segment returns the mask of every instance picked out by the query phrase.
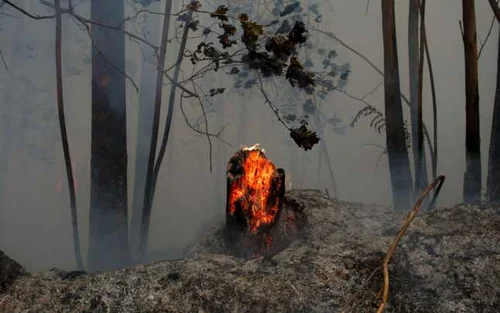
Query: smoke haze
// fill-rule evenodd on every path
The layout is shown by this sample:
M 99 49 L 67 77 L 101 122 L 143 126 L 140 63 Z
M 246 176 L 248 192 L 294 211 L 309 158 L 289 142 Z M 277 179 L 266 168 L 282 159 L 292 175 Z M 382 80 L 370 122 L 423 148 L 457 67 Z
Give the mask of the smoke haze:
M 1 118 L 0 141 L 7 148 L 0 152 L 1 166 L 7 167 L 0 175 L 0 248 L 31 271 L 53 268 L 74 269 L 69 200 L 56 108 L 54 50 L 55 20 L 32 20 L 4 5 L 2 10 L 10 15 L 0 16 L 2 39 L 0 46 L 9 70 L 0 65 Z M 159 178 L 151 219 L 150 250 L 159 258 L 177 257 L 185 246 L 193 242 L 208 228 L 224 218 L 226 190 L 225 170 L 227 161 L 240 145 L 249 146 L 258 143 L 278 167 L 284 168 L 293 187 L 334 191 L 326 160 L 319 145 L 307 152 L 297 147 L 267 105 L 258 87 L 243 89 L 233 89 L 234 78 L 221 72 L 208 75 L 196 84 L 207 93 L 210 88 L 226 88 L 225 94 L 211 98 L 213 104 L 207 104 L 210 133 L 217 133 L 226 124 L 222 137 L 232 148 L 213 137 L 213 169 L 210 173 L 209 146 L 206 136 L 195 133 L 188 126 L 180 110 L 180 96 L 177 97 L 170 140 Z M 465 170 L 465 82 L 463 46 L 460 30 L 461 6 L 460 1 L 428 1 L 426 15 L 427 38 L 433 63 L 437 92 L 439 128 L 438 174 L 446 174 L 447 180 L 437 205 L 450 206 L 462 202 L 463 174 Z M 364 104 L 339 91 L 334 91 L 324 100 L 319 99 L 324 117 L 342 119 L 340 126 L 324 128 L 321 135 L 331 161 L 338 198 L 352 202 L 391 204 L 392 196 L 386 155 L 381 155 L 386 138 L 369 126 L 370 118 L 361 119 L 353 128 L 349 127 L 350 120 Z M 63 18 L 63 64 L 65 107 L 71 153 L 77 181 L 77 204 L 84 259 L 87 247 L 90 189 L 90 132 L 91 94 L 90 41 L 87 31 L 66 14 Z M 379 68 L 383 69 L 381 8 L 378 2 L 372 1 L 365 16 L 366 1 L 338 0 L 322 2 L 323 22 L 310 25 L 331 33 L 367 57 Z M 483 174 L 486 172 L 495 87 L 498 26 L 496 22 L 479 59 L 479 81 Z M 360 98 L 376 88 L 384 79 L 367 62 L 324 34 L 310 30 L 310 40 L 318 47 L 336 50 L 338 64 L 349 63 L 351 73 L 345 89 L 349 95 Z M 131 80 L 127 80 L 127 92 L 129 213 L 132 203 L 139 96 Z M 396 1 L 398 47 L 402 93 L 409 95 L 407 38 L 408 6 L 406 1 Z M 300 109 L 307 98 L 303 92 L 295 90 L 281 77 L 265 83 L 265 87 L 273 91 L 273 101 L 282 105 L 297 105 Z M 141 77 L 141 49 L 135 41 L 126 40 L 126 71 L 137 85 Z M 486 1 L 476 2 L 478 46 L 486 39 L 493 15 Z M 424 121 L 432 135 L 432 104 L 426 64 L 424 70 Z M 193 100 L 183 99 L 184 110 L 191 124 L 202 123 L 200 105 Z M 54 14 L 52 10 L 37 1 L 16 1 L 27 10 L 40 15 Z M 383 112 L 383 85 L 364 99 Z M 167 49 L 167 66 L 173 64 L 180 44 L 173 39 Z M 75 1 L 78 14 L 90 17 L 90 1 Z M 164 126 L 170 84 L 165 81 L 161 127 Z M 187 59 L 182 75 L 185 79 L 191 75 L 191 63 Z M 192 51 L 201 40 L 194 38 L 187 44 Z M 208 25 L 213 21 L 203 16 L 200 23 Z M 174 13 L 180 10 L 180 1 L 174 1 Z M 153 7 L 160 12 L 164 5 L 162 1 Z M 141 26 L 130 23 L 127 27 L 135 31 Z M 126 15 L 133 15 L 133 9 L 127 4 Z M 201 1 L 206 10 L 214 10 L 205 1 Z M 408 107 L 404 105 L 405 118 L 409 121 Z M 171 23 L 172 31 L 179 25 Z

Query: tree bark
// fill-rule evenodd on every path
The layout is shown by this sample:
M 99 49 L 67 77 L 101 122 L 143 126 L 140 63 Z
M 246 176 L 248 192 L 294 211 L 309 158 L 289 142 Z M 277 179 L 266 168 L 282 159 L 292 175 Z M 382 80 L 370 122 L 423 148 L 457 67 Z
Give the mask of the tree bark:
M 90 221 L 88 264 L 89 271 L 100 271 L 126 267 L 129 263 L 127 204 L 127 144 L 125 78 L 123 74 L 125 70 L 125 36 L 123 32 L 93 24 L 91 27 L 93 44 L 92 53 L 92 110 L 91 147 L 91 188 Z M 109 25 L 120 26 L 124 18 L 124 1 L 113 1 L 91 0 L 91 19 L 97 21 L 104 21 Z
M 464 185 L 463 194 L 465 203 L 475 203 L 481 200 L 481 166 L 480 143 L 480 128 L 479 105 L 478 76 L 478 66 L 477 51 L 476 30 L 475 7 L 474 0 L 462 0 L 463 20 L 463 36 L 465 63 L 465 87 L 466 103 L 465 107 L 466 111 L 466 169 L 464 177 Z
M 386 142 L 389 162 L 394 208 L 398 210 L 410 210 L 410 204 L 412 185 L 412 181 L 408 153 L 406 145 L 401 98 L 396 37 L 394 4 L 394 0 L 382 0 L 382 23 L 384 55 L 384 78 L 385 100 L 386 128 Z
M 487 190 L 489 201 L 500 201 L 500 35 L 499 33 L 497 59 L 497 76 L 495 98 L 492 123 L 489 152 L 488 172 L 487 183 Z

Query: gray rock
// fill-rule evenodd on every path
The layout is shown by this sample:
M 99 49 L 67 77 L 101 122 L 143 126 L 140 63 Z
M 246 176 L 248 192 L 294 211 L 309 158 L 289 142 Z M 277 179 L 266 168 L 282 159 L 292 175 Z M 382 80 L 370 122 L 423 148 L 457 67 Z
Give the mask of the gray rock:
M 79 275 L 64 280 L 56 270 L 18 277 L 0 297 L 0 312 L 374 312 L 378 303 L 377 295 L 382 281 L 381 264 L 386 251 L 406 216 L 387 207 L 348 203 L 329 198 L 318 191 L 303 190 L 287 192 L 287 206 L 299 206 L 308 220 L 300 238 L 295 238 L 288 247 L 273 256 L 244 260 L 220 253 L 219 231 L 215 230 L 190 249 L 187 258 L 177 261 L 163 262 L 99 274 Z M 445 208 L 421 215 L 416 218 L 397 250 L 390 271 L 391 278 L 390 301 L 385 312 L 500 312 L 500 216 L 493 207 L 484 209 L 471 206 L 459 206 L 452 208 Z

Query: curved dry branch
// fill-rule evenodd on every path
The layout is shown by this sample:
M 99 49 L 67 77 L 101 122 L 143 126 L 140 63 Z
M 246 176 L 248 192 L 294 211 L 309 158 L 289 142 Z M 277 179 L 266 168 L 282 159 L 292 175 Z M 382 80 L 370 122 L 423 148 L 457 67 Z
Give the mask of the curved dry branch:
M 389 271 L 388 266 L 394 255 L 396 249 L 400 241 L 405 234 L 408 228 L 419 211 L 422 203 L 425 198 L 430 191 L 436 188 L 436 192 L 434 195 L 432 202 L 435 202 L 438 194 L 443 184 L 445 179 L 445 175 L 440 175 L 422 192 L 413 209 L 408 215 L 403 225 L 400 229 L 394 241 L 387 252 L 383 263 L 383 267 L 384 283 L 381 291 L 382 293 L 382 298 L 378 308 L 377 313 L 383 312 L 386 305 L 388 301 L 389 291 Z

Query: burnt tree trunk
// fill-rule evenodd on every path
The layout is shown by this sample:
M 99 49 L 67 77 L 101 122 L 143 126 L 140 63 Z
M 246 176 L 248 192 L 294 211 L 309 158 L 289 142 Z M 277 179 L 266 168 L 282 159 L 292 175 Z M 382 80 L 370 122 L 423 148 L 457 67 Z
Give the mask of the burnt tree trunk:
M 499 32 L 497 58 L 497 76 L 495 98 L 492 122 L 490 143 L 489 152 L 488 170 L 487 187 L 488 197 L 490 201 L 500 201 L 500 34 Z
M 276 225 L 280 219 L 285 193 L 285 173 L 283 169 L 274 167 L 266 158 L 261 150 L 248 150 L 242 149 L 235 154 L 229 162 L 227 169 L 226 229 L 226 242 L 230 251 L 237 256 L 247 257 L 257 255 L 271 253 L 274 247 L 278 247 L 282 241 L 277 232 Z M 261 161 L 267 163 L 267 167 L 249 163 L 251 153 L 257 154 Z
M 98 26 L 93 24 L 91 28 L 94 45 L 92 49 L 92 106 L 91 145 L 91 185 L 90 226 L 88 257 L 88 267 L 90 271 L 97 271 L 108 270 L 125 267 L 129 262 L 127 211 L 127 154 L 125 80 L 124 74 L 125 66 L 125 34 L 121 31 Z M 109 25 L 120 27 L 124 18 L 124 1 L 113 1 L 91 0 L 91 20 L 102 21 Z
M 465 203 L 475 203 L 481 200 L 481 166 L 480 143 L 480 128 L 479 105 L 478 76 L 478 66 L 476 32 L 475 7 L 474 0 L 462 0 L 463 22 L 463 38 L 465 62 L 466 123 L 466 169 L 464 177 L 464 185 L 463 194 Z
M 409 210 L 412 187 L 412 181 L 404 128 L 402 107 L 401 103 L 400 86 L 396 37 L 394 5 L 394 0 L 382 0 L 382 22 L 383 36 L 384 58 L 384 78 L 385 100 L 386 128 L 386 142 L 389 162 L 394 208 L 400 210 Z

